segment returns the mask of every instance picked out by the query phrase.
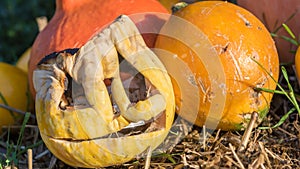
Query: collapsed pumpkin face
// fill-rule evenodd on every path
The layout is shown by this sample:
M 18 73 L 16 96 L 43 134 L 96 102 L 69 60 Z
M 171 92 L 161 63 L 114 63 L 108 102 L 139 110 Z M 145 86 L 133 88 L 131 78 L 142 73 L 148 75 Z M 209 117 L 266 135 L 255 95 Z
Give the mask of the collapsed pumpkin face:
M 67 164 L 79 167 L 100 167 L 125 163 L 149 148 L 154 149 L 164 140 L 173 122 L 175 105 L 171 81 L 163 65 L 152 51 L 148 49 L 133 22 L 127 16 L 122 16 L 89 41 L 77 51 L 76 49 L 67 50 L 47 56 L 39 63 L 38 67 L 34 72 L 34 85 L 36 92 L 36 115 L 41 135 L 45 143 L 52 153 Z M 135 102 L 127 96 L 131 92 L 124 89 L 119 71 L 120 68 L 118 54 L 146 79 L 144 83 L 145 87 L 144 96 Z M 106 87 L 104 80 L 111 81 L 110 90 Z
M 272 94 L 258 91 L 254 88 L 261 88 L 275 89 L 276 84 L 269 75 L 270 73 L 276 80 L 278 77 L 279 68 L 278 57 L 274 43 L 269 33 L 263 24 L 254 16 L 244 9 L 228 2 L 216 1 L 205 1 L 192 4 L 176 12 L 164 26 L 161 31 L 157 39 L 155 47 L 172 53 L 183 61 L 190 69 L 193 72 L 192 77 L 187 75 L 184 79 L 175 79 L 174 82 L 183 80 L 190 81 L 198 90 L 190 90 L 188 95 L 199 93 L 200 98 L 198 103 L 199 107 L 198 111 L 194 113 L 188 112 L 180 112 L 180 115 L 190 121 L 200 126 L 207 125 L 205 126 L 214 127 L 213 123 L 218 124 L 218 128 L 225 130 L 229 130 L 240 129 L 246 126 L 252 112 L 257 111 L 260 115 L 260 119 L 264 117 L 268 111 L 270 101 L 271 102 Z M 179 106 L 188 101 L 181 97 L 183 87 L 179 86 L 175 91 L 176 103 Z M 165 57 L 164 54 L 157 54 L 160 58 Z

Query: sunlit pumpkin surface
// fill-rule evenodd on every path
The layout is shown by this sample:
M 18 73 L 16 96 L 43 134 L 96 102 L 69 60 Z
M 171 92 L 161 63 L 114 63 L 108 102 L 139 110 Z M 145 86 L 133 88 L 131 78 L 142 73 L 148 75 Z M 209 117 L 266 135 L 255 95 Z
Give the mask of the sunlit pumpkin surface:
M 0 62 L 0 90 L 1 94 L 4 98 L 9 106 L 23 111 L 26 111 L 27 105 L 27 92 L 28 88 L 27 79 L 27 75 L 20 69 L 12 65 L 10 65 L 6 63 Z M 15 118 L 20 119 L 19 115 L 15 113 L 11 114 L 8 110 L 1 108 L 0 109 L 0 127 L 6 125 L 6 126 L 14 124 L 15 120 Z M 4 99 L 0 99 L 0 104 L 5 104 L 3 100 Z
M 200 99 L 199 106 L 198 117 L 191 113 L 182 111 L 180 115 L 200 126 L 204 125 L 208 116 L 218 119 L 219 115 L 218 127 L 224 130 L 240 129 L 246 126 L 252 112 L 257 111 L 260 115 L 260 119 L 264 117 L 268 111 L 272 96 L 272 94 L 264 92 L 257 92 L 253 88 L 262 88 L 275 89 L 276 84 L 267 73 L 278 79 L 278 69 L 279 65 L 277 52 L 273 41 L 270 34 L 262 23 L 253 15 L 244 9 L 233 4 L 220 1 L 205 1 L 191 4 L 175 13 L 175 17 L 181 18 L 200 29 L 198 31 L 206 35 L 221 62 L 222 66 L 218 68 L 218 62 L 215 68 L 204 64 L 203 59 L 208 60 L 207 56 L 198 55 L 192 50 L 192 46 L 189 46 L 182 41 L 177 39 L 161 35 L 157 39 L 155 47 L 174 53 L 186 63 L 194 74 L 198 91 L 190 91 L 190 93 L 199 92 Z M 209 72 L 217 67 L 220 71 L 220 75 L 225 72 L 226 83 L 221 85 L 225 87 L 224 95 L 226 96 L 226 100 L 223 112 L 214 112 L 208 115 L 209 110 L 212 109 L 211 104 L 212 98 L 216 97 L 217 90 L 211 90 L 211 84 L 217 79 L 209 79 Z M 167 32 L 174 32 L 177 30 L 181 37 L 191 34 L 191 26 L 173 23 L 167 24 L 162 28 L 161 34 L 167 34 Z M 181 92 L 180 87 L 175 90 L 177 106 L 186 102 L 180 98 Z M 200 44 L 194 45 L 205 45 L 209 47 L 210 44 Z M 197 38 L 195 34 L 191 41 Z M 175 79 L 179 81 L 188 79 Z
M 298 82 L 300 79 L 300 48 L 299 46 L 296 52 L 295 59 L 296 74 L 298 78 Z
M 16 67 L 20 68 L 22 70 L 26 73 L 28 73 L 28 66 L 30 57 L 31 49 L 32 48 L 28 48 L 21 56 L 18 60 L 16 64 Z

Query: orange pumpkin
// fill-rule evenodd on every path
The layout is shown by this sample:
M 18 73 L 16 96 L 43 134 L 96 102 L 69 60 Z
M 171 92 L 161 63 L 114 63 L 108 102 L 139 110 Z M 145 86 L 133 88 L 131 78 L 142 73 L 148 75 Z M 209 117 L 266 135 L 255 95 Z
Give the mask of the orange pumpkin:
M 149 12 L 168 13 L 168 11 L 156 0 L 133 0 L 129 1 L 119 0 L 75 0 L 56 0 L 56 10 L 53 17 L 43 31 L 39 33 L 32 47 L 31 57 L 29 63 L 29 71 L 30 89 L 34 96 L 35 94 L 32 83 L 32 73 L 39 61 L 46 55 L 56 51 L 60 51 L 69 48 L 76 48 L 80 47 L 90 39 L 94 34 L 98 32 L 106 25 L 112 22 L 117 17 L 122 14 L 128 15 L 135 14 L 145 14 L 144 17 L 135 18 L 137 27 L 140 29 L 144 29 L 149 28 L 159 30 L 164 22 L 165 18 L 160 18 L 154 14 L 149 15 Z M 154 42 L 154 36 L 147 36 L 146 44 L 151 46 Z
M 205 125 L 210 128 L 218 127 L 224 130 L 229 130 L 240 129 L 246 126 L 253 111 L 259 112 L 261 119 L 267 114 L 272 97 L 272 94 L 254 90 L 255 87 L 261 87 L 275 90 L 276 84 L 260 65 L 261 65 L 276 79 L 278 78 L 279 68 L 278 57 L 274 42 L 266 28 L 256 17 L 246 10 L 231 3 L 219 1 L 204 1 L 191 4 L 176 12 L 167 22 L 161 30 L 154 47 L 175 54 L 167 60 L 164 52 L 157 53 L 166 66 L 172 58 L 179 58 L 189 68 L 192 73 L 186 73 L 183 71 L 186 75 L 179 78 L 174 77 L 173 83 L 185 81 L 189 81 L 196 89 L 186 90 L 186 85 L 179 85 L 173 84 L 175 92 L 177 105 L 179 107 L 184 104 L 188 107 L 199 107 L 198 111 L 178 111 L 182 117 L 200 126 Z M 198 102 L 193 101 L 188 101 L 189 97 L 195 95 L 196 92 L 199 96 Z M 172 65 L 165 67 L 172 76 L 172 72 L 169 71 Z M 182 95 L 188 96 L 183 99 Z M 259 64 L 254 61 L 255 59 Z
M 265 25 L 270 32 L 273 32 L 284 23 L 288 25 L 295 34 L 297 38 L 300 37 L 300 23 L 298 20 L 300 16 L 300 0 L 291 0 L 287 1 L 279 0 L 262 0 L 258 1 L 248 0 L 237 0 L 238 5 L 247 9 L 260 19 Z M 294 55 L 289 51 L 296 50 L 298 47 L 285 40 L 276 36 L 274 39 L 277 47 L 281 62 L 290 62 L 294 61 Z M 287 32 L 282 28 L 275 34 L 282 36 L 289 36 Z M 289 17 L 294 16 L 291 18 Z
M 298 78 L 299 84 L 300 82 L 300 46 L 298 46 L 295 57 L 295 63 L 296 73 Z

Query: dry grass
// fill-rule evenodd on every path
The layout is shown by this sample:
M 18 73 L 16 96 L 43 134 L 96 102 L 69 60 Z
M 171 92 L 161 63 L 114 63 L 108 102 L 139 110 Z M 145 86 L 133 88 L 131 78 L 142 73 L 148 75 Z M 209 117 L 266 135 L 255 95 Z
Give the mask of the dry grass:
M 244 131 L 235 131 L 229 132 L 217 130 L 211 133 L 206 133 L 204 138 L 202 133 L 203 128 L 193 126 L 184 120 L 178 118 L 170 134 L 162 146 L 154 151 L 151 158 L 137 158 L 123 165 L 108 167 L 106 168 L 146 168 L 155 168 L 159 169 L 168 168 L 174 168 L 178 169 L 185 168 L 237 168 L 241 169 L 246 168 L 300 168 L 300 127 L 299 116 L 296 112 L 291 114 L 287 120 L 278 128 L 264 130 L 255 128 L 249 132 L 249 139 L 245 140 Z M 24 136 L 22 143 L 21 150 L 26 146 L 37 145 L 32 148 L 32 153 L 33 168 L 52 168 L 54 169 L 61 168 L 74 169 L 65 164 L 51 154 L 44 144 L 39 144 L 41 140 L 35 120 L 31 119 L 25 129 Z M 287 100 L 285 96 L 276 94 L 273 99 L 270 112 L 260 126 L 272 126 L 276 124 L 284 114 L 285 114 L 294 106 Z M 28 168 L 28 156 L 25 149 L 24 152 L 19 158 L 19 163 L 18 168 Z M 15 142 L 18 137 L 18 133 L 21 127 L 17 126 L 11 128 L 10 141 Z M 5 154 L 7 150 L 7 144 L 2 140 L 6 140 L 8 134 L 4 132 L 0 144 L 0 151 Z M 299 93 L 299 88 L 295 76 L 291 75 L 290 81 L 293 86 L 295 93 Z M 284 83 L 280 81 L 281 85 L 285 88 L 287 88 Z M 246 147 L 241 148 L 242 144 Z
M 300 168 L 300 125 L 297 113 L 291 115 L 287 121 L 281 126 L 275 129 L 263 130 L 256 128 L 250 133 L 250 137 L 247 146 L 244 151 L 238 151 L 242 141 L 243 132 L 233 132 L 215 131 L 211 134 L 206 134 L 205 140 L 201 134 L 202 128 L 194 126 L 187 136 L 178 144 L 162 154 L 156 154 L 152 156 L 150 163 L 150 168 L 174 168 L 178 169 L 183 168 L 256 168 Z M 43 144 L 33 149 L 33 168 L 72 168 L 54 157 Z M 272 126 L 278 121 L 280 116 L 284 113 L 284 109 L 283 105 L 288 104 L 277 94 L 274 98 L 274 105 L 277 100 L 282 104 L 276 111 L 272 110 L 262 124 L 264 126 L 268 125 Z M 27 126 L 23 145 L 31 145 L 39 139 L 37 127 L 33 125 Z M 107 167 L 108 168 L 143 168 L 146 163 L 144 157 L 119 166 Z M 187 132 L 189 126 L 186 121 L 182 120 L 177 126 L 177 130 L 182 133 Z M 27 156 L 25 153 L 19 160 L 19 168 L 27 168 Z M 176 143 L 176 138 L 180 139 L 179 135 L 171 134 L 164 144 L 170 145 L 172 141 Z M 5 151 L 5 146 L 2 146 L 1 150 Z M 156 153 L 160 151 L 156 150 Z

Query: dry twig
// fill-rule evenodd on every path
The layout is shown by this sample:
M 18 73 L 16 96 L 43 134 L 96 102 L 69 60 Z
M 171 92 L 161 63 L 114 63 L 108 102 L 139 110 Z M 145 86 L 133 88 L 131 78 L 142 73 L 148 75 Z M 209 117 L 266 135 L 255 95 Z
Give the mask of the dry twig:
M 239 166 L 241 169 L 245 169 L 244 165 L 243 164 L 238 156 L 235 151 L 234 148 L 230 142 L 229 144 L 229 148 L 230 146 L 231 152 L 232 152 L 234 157 L 237 161 L 239 165 Z
M 241 144 L 239 148 L 239 151 L 244 151 L 246 148 L 249 141 L 250 136 L 258 117 L 258 113 L 257 112 L 253 112 L 251 116 L 251 119 L 244 134 L 242 138 Z

